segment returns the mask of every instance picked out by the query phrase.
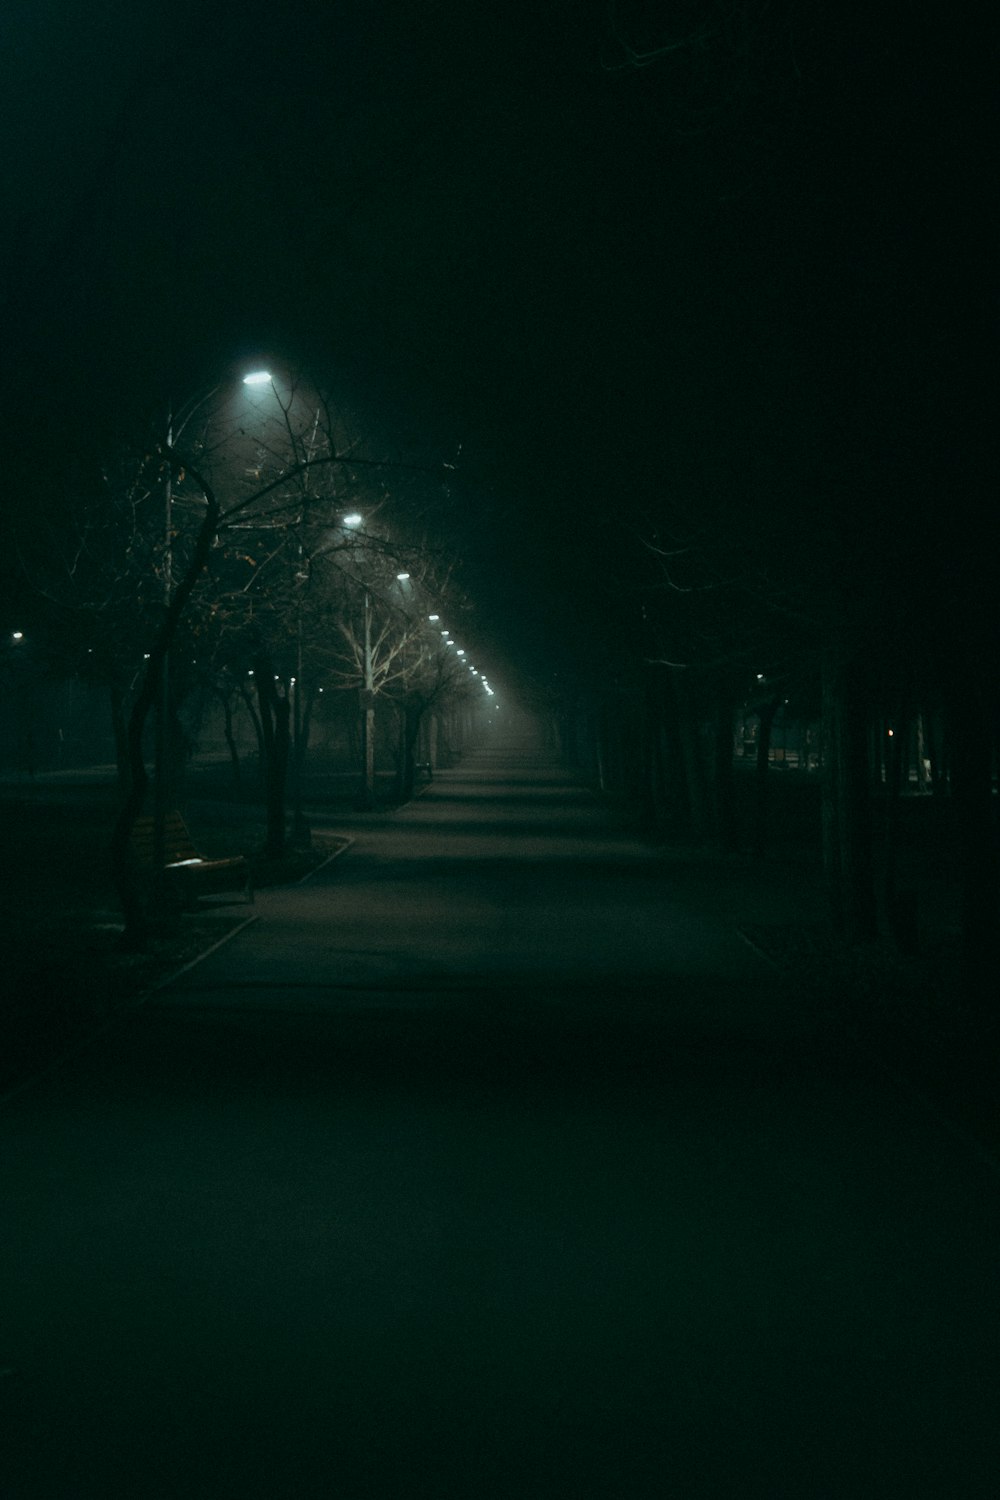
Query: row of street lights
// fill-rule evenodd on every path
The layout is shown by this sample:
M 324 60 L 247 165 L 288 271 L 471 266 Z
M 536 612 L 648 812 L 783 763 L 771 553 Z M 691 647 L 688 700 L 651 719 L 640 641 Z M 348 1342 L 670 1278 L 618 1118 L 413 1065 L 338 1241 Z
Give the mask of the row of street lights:
M 372 616 L 370 591 L 365 590 L 363 675 L 365 787 L 373 791 L 374 779 L 374 675 L 372 655 Z M 163 664 L 156 744 L 156 773 L 154 787 L 155 812 L 154 825 L 157 832 L 162 828 L 166 813 L 169 703 L 169 671 L 166 659 Z M 169 466 L 165 481 L 164 510 L 165 543 L 164 547 L 163 588 L 164 607 L 169 610 L 173 585 L 172 573 L 173 479 Z M 274 377 L 269 369 L 257 368 L 243 375 L 241 384 L 251 392 L 265 393 L 268 387 L 280 401 Z M 441 628 L 440 635 L 447 649 L 453 649 L 474 680 L 478 680 L 487 696 L 494 698 L 494 690 L 485 676 L 468 661 L 465 649 L 457 647 L 448 630 Z M 340 524 L 349 531 L 364 533 L 364 516 L 356 510 L 341 517 Z M 167 446 L 172 449 L 174 438 L 172 411 L 168 417 Z M 396 575 L 399 583 L 404 586 L 409 580 L 409 573 L 403 570 Z M 440 616 L 433 614 L 428 617 L 430 623 L 439 623 Z M 297 679 L 301 682 L 301 640 Z M 19 641 L 21 632 L 15 632 L 13 638 Z
M 243 384 L 251 388 L 269 386 L 274 386 L 273 376 L 269 370 L 261 368 L 250 372 L 243 377 Z M 353 512 L 343 517 L 342 524 L 349 529 L 359 529 L 363 527 L 363 516 L 359 513 Z M 480 680 L 486 693 L 491 697 L 495 695 L 487 680 L 469 663 L 465 663 L 472 676 Z M 409 580 L 410 574 L 404 570 L 396 575 L 399 582 L 403 583 Z M 462 648 L 456 648 L 457 657 L 465 657 L 466 653 Z M 431 622 L 438 622 L 440 617 L 435 613 L 428 617 Z M 366 595 L 366 620 L 370 604 Z M 454 646 L 454 642 L 449 638 L 444 643 L 449 646 Z M 368 673 L 366 672 L 366 690 L 370 690 L 371 685 L 367 680 Z M 449 632 L 444 630 L 440 633 L 445 637 L 449 637 Z
M 449 629 L 440 627 L 440 614 L 431 612 L 428 616 L 428 622 L 438 627 L 445 646 L 449 648 L 454 647 L 457 658 L 465 658 L 467 654 L 465 650 L 456 646 Z M 495 696 L 494 692 L 485 676 L 478 671 L 468 660 L 462 663 L 473 677 L 478 679 L 488 695 L 491 697 Z

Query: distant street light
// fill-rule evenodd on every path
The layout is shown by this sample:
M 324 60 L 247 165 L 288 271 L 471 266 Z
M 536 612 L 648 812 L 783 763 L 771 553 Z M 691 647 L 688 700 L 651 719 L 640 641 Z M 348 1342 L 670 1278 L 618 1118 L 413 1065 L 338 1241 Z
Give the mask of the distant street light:
M 272 383 L 272 377 L 269 371 L 264 370 L 260 370 L 249 373 L 243 377 L 243 384 L 250 386 L 256 386 L 268 384 Z
M 363 517 L 358 513 L 352 513 L 343 517 L 343 525 L 347 527 L 354 528 L 361 526 L 363 522 Z

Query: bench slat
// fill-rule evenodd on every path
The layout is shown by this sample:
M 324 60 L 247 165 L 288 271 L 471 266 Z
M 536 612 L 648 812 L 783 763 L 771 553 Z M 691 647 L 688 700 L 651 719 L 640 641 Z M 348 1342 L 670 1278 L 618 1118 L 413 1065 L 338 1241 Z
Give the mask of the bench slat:
M 248 902 L 253 902 L 253 894 L 250 863 L 242 856 L 207 858 L 201 855 L 195 846 L 182 816 L 176 811 L 165 815 L 163 826 L 164 871 L 180 879 L 189 897 L 193 885 L 205 882 L 219 889 L 244 888 Z M 136 820 L 130 835 L 131 852 L 136 863 L 148 870 L 154 870 L 156 849 L 156 818 L 144 815 Z

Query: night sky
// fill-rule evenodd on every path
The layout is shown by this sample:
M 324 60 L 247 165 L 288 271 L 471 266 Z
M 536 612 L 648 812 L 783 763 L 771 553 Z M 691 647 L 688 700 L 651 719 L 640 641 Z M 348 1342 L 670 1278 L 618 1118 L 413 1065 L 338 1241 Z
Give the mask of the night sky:
M 75 5 L 35 1 L 6 8 L 2 107 L 7 441 L 23 454 L 26 422 L 39 442 L 83 441 L 263 350 L 304 363 L 363 419 L 373 450 L 431 464 L 462 458 L 452 494 L 484 623 L 508 631 L 510 651 L 527 661 L 541 635 L 564 663 L 605 606 L 594 593 L 611 574 L 627 585 L 635 534 L 659 528 L 685 533 L 706 513 L 744 525 L 748 506 L 776 536 L 815 535 L 830 455 L 861 427 L 870 473 L 926 435 L 928 412 L 968 415 L 989 325 L 991 84 L 986 46 L 966 29 L 942 36 L 938 12 L 911 6 L 900 25 L 837 5 L 543 0 L 529 7 L 345 0 L 337 5 Z

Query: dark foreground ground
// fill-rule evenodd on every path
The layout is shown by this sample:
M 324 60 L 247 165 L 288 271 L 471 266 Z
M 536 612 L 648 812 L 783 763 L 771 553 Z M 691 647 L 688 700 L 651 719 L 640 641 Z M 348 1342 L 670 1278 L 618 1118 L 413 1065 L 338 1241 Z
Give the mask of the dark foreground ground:
M 472 760 L 397 815 L 337 825 L 356 842 L 304 885 L 263 893 L 257 921 L 58 1068 L 8 1099 L 0 1115 L 0 1290 L 0 1492 L 6 1497 L 89 1496 L 993 1496 L 1000 1452 L 999 1169 L 978 1141 L 852 1041 L 840 1006 L 766 963 L 737 932 L 817 924 L 821 909 L 811 880 L 771 872 L 748 885 L 743 869 L 641 846 L 555 768 L 526 754 Z

